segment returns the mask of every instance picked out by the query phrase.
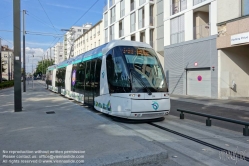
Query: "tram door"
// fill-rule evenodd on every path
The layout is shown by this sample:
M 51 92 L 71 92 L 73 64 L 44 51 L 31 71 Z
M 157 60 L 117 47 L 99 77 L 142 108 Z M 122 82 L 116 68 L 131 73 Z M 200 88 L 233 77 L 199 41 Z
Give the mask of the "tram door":
M 88 105 L 92 105 L 92 107 L 94 103 L 93 97 L 94 99 L 94 90 L 95 92 L 94 83 L 94 74 L 95 64 L 95 60 L 91 61 L 86 62 L 85 81 L 85 90 L 84 99 L 84 103 Z

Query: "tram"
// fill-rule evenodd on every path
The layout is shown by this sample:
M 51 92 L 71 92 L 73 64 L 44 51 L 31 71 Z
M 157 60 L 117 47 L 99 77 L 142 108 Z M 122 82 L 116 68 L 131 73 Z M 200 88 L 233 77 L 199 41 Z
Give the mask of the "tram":
M 95 48 L 82 54 L 53 66 L 48 67 L 46 75 L 46 80 L 49 90 L 59 93 L 84 104 L 92 106 L 99 111 L 114 116 L 130 119 L 151 119 L 163 117 L 169 113 L 170 109 L 170 99 L 165 76 L 163 69 L 155 52 L 149 44 L 134 41 L 114 40 L 110 42 Z

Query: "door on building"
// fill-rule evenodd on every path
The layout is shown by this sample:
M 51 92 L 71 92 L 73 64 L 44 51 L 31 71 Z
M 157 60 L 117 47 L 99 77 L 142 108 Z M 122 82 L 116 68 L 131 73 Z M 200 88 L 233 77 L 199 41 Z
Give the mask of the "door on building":
M 210 68 L 206 69 L 202 69 L 198 68 L 200 69 L 188 69 L 187 72 L 187 81 L 187 95 L 200 96 L 207 97 L 211 97 L 211 72 Z

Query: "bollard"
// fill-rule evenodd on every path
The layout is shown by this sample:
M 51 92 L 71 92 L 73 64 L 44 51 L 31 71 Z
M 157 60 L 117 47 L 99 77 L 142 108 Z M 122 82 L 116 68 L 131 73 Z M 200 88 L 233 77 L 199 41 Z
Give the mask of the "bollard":
M 184 119 L 184 115 L 183 112 L 181 112 L 180 117 L 180 119 Z
M 211 121 L 209 117 L 208 118 L 207 120 L 206 118 L 206 126 L 211 126 Z
M 249 131 L 248 126 L 245 125 L 245 128 L 243 128 L 243 135 L 245 136 L 249 136 Z

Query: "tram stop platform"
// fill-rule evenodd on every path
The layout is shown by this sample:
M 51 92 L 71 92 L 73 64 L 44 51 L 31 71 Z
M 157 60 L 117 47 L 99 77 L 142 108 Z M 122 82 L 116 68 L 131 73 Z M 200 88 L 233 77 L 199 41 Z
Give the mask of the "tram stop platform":
M 26 93 L 23 93 L 23 112 L 14 113 L 13 96 L 13 88 L 0 90 L 0 165 L 33 165 L 29 164 L 1 163 L 7 160 L 14 163 L 14 158 L 6 159 L 14 155 L 16 160 L 38 160 L 38 165 L 64 165 L 68 166 L 89 165 L 116 165 L 120 166 L 124 165 L 153 166 L 208 166 L 231 166 L 235 165 L 240 166 L 247 166 L 249 157 L 249 137 L 243 136 L 242 130 L 235 131 L 215 126 L 209 127 L 205 126 L 205 121 L 200 122 L 189 120 L 187 114 L 184 120 L 179 119 L 179 116 L 174 116 L 170 115 L 166 116 L 164 121 L 149 123 L 127 123 L 114 121 L 109 117 L 101 113 L 88 109 L 80 104 L 47 90 L 43 81 L 37 80 L 34 83 L 34 89 L 29 83 Z M 80 158 L 70 160 L 75 162 L 83 159 L 85 163 L 62 163 L 62 160 L 67 161 L 63 156 L 63 152 L 70 155 L 69 157 L 75 156 Z M 60 159 L 60 163 L 54 162 Z M 155 127 L 160 125 L 162 128 Z M 59 155 L 59 159 L 55 158 Z

